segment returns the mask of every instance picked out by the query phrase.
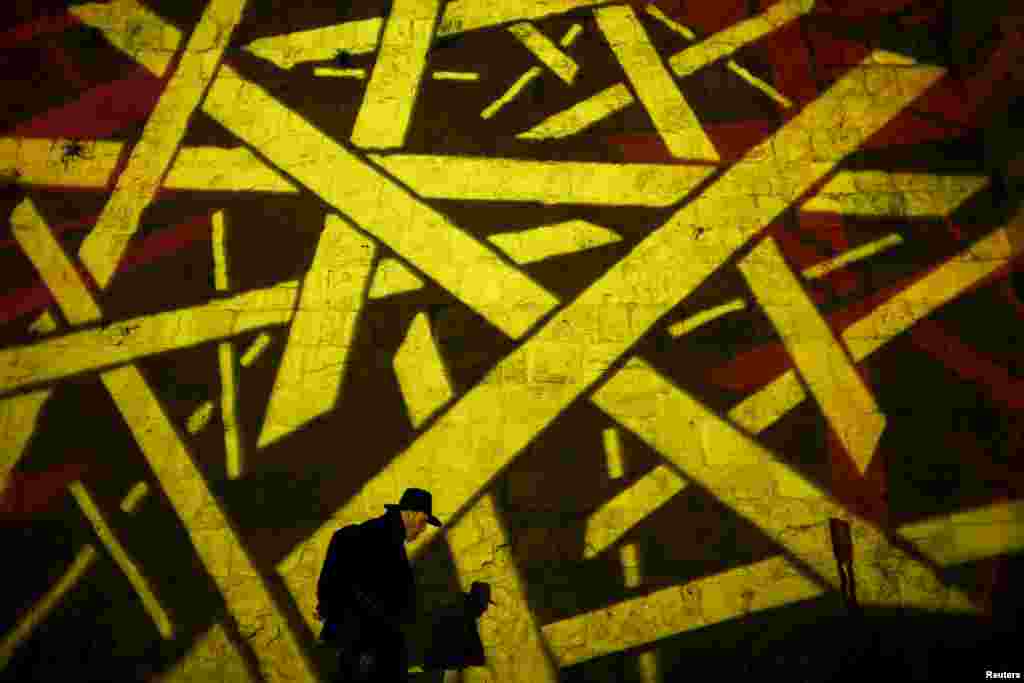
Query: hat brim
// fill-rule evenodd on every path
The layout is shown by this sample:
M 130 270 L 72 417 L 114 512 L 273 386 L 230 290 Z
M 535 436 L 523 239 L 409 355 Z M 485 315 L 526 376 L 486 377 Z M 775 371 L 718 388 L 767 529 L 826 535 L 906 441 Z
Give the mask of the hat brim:
M 428 515 L 428 523 L 434 526 L 439 527 L 443 526 L 442 522 L 436 517 L 432 515 Z M 397 504 L 386 504 L 383 506 L 387 509 L 392 509 L 403 510 L 406 508 L 402 508 Z M 415 511 L 419 512 L 419 510 L 410 510 Z

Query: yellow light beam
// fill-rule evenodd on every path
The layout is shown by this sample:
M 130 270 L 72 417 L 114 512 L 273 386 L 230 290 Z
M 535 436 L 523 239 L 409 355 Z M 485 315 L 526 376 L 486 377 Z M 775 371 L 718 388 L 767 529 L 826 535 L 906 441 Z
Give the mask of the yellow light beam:
M 187 429 L 190 434 L 196 434 L 206 427 L 211 419 L 215 410 L 214 402 L 207 400 L 198 406 L 189 417 L 187 421 Z
M 669 64 L 676 76 L 684 77 L 711 63 L 729 55 L 779 29 L 813 9 L 814 0 L 780 0 L 761 14 L 739 22 L 720 32 L 706 38 L 698 44 L 685 49 L 669 58 Z
M 432 73 L 432 78 L 435 80 L 473 81 L 480 81 L 480 74 L 476 72 L 436 71 Z
M 158 76 L 162 76 L 173 59 L 183 37 L 181 31 L 172 25 L 168 25 L 156 14 L 135 0 L 105 0 L 68 7 L 69 11 L 84 23 L 102 30 L 106 38 L 117 48 Z
M 237 479 L 242 475 L 243 448 L 237 418 L 237 394 L 238 370 L 235 360 L 235 350 L 233 344 L 229 339 L 218 343 L 218 358 L 222 389 L 221 396 L 221 413 L 225 439 L 226 471 L 228 478 Z M 224 212 L 218 211 L 212 215 L 212 240 L 215 270 L 215 289 L 222 292 L 229 290 L 229 260 L 227 255 Z
M 564 137 L 581 132 L 611 115 L 623 110 L 636 100 L 625 85 L 620 83 L 609 87 L 590 97 L 560 112 L 555 113 L 542 121 L 532 128 L 517 135 L 516 138 L 539 140 Z
M 131 238 L 138 229 L 142 212 L 153 200 L 185 134 L 189 119 L 202 100 L 204 89 L 212 80 L 235 27 L 241 19 L 246 0 L 211 0 L 189 39 L 174 75 L 170 79 L 146 124 L 140 139 L 133 149 L 124 171 L 119 176 L 113 193 L 104 207 L 94 227 L 81 244 L 79 256 L 101 288 L 105 288 L 111 280 Z
M 927 554 L 941 566 L 948 567 L 1006 554 L 1017 553 L 1024 549 L 1024 500 L 1005 503 L 999 503 L 916 522 L 899 527 L 900 534 L 924 547 Z
M 701 166 L 650 164 L 618 164 L 599 162 L 542 161 L 490 157 L 482 158 L 411 154 L 371 155 L 367 156 L 424 198 L 523 202 L 536 201 L 552 204 L 580 204 L 644 206 L 667 206 L 681 200 L 714 170 Z M 246 148 L 186 147 L 181 149 L 163 186 L 166 190 L 253 192 L 298 194 L 299 187 L 272 167 L 265 164 Z M 88 183 L 69 180 L 68 176 L 55 170 L 41 185 L 76 187 L 102 187 L 104 182 Z M 116 153 L 103 173 L 105 178 L 113 171 Z M 45 149 L 48 140 L 25 140 Z M 460 175 L 463 181 L 454 185 L 444 179 Z
M 774 240 L 770 237 L 763 240 L 738 266 L 752 292 L 778 333 L 783 344 L 837 436 L 861 473 L 866 471 L 886 424 L 886 419 L 842 345 L 786 263 Z
M 46 388 L 6 398 L 0 401 L 0 482 L 5 481 L 8 474 L 14 470 L 24 453 L 36 428 L 41 410 L 50 393 Z
M 253 634 L 249 642 L 261 672 L 268 680 L 316 681 L 316 676 L 309 661 L 215 497 L 210 490 L 189 451 L 155 395 L 136 366 L 128 365 L 105 371 L 99 376 L 136 441 L 150 468 L 188 533 L 196 553 L 223 596 L 229 612 L 240 628 Z M 23 215 L 35 219 L 30 223 L 23 223 L 19 232 L 42 231 L 50 233 L 48 240 L 32 234 L 18 240 L 26 244 L 60 249 L 50 230 L 29 200 Z M 65 306 L 66 300 L 82 294 L 67 293 L 66 287 L 54 281 L 54 271 L 44 270 L 39 272 L 72 326 L 89 322 L 74 318 L 75 306 Z M 29 257 L 42 263 L 54 263 L 54 258 L 46 254 Z M 201 510 L 203 523 L 202 529 L 193 523 Z M 229 320 L 239 314 L 228 311 Z
M 559 679 L 558 669 L 551 657 L 539 622 L 530 605 L 525 584 L 513 553 L 508 551 L 513 539 L 504 525 L 494 496 L 488 493 L 481 496 L 458 521 L 449 526 L 446 537 L 462 590 L 467 590 L 473 581 L 484 581 L 495 588 L 494 602 L 498 604 L 490 608 L 486 616 L 478 622 L 488 668 L 483 670 L 488 680 L 515 683 L 556 683 Z M 516 647 L 507 647 L 514 642 Z
M 686 486 L 685 482 L 672 471 L 663 465 L 658 465 L 653 470 L 637 480 L 633 485 L 621 492 L 588 517 L 584 535 L 584 559 L 593 559 L 613 545 L 634 527 L 667 503 Z
M 70 161 L 64 161 L 64 149 L 74 141 L 64 138 L 0 138 L 0 176 L 16 175 L 19 184 L 64 187 L 107 187 L 124 143 L 112 141 L 91 141 L 84 143 L 86 150 L 83 156 Z
M 784 199 L 764 203 L 747 192 L 752 181 L 770 172 L 790 196 L 799 196 L 942 76 L 943 70 L 930 67 L 901 68 L 891 83 L 891 89 L 863 121 L 832 148 L 835 157 L 828 163 L 808 164 L 805 160 L 780 167 L 777 149 L 799 158 L 811 152 L 808 130 L 818 128 L 836 106 L 860 91 L 864 66 L 853 68 L 824 94 L 728 170 L 696 200 L 685 205 L 572 302 L 557 312 L 531 338 L 507 356 L 477 385 L 436 420 L 413 444 L 387 464 L 379 477 L 369 482 L 308 539 L 292 550 L 278 566 L 286 580 L 297 555 L 305 552 L 324 553 L 331 528 L 358 518 L 371 502 L 392 494 L 380 489 L 385 482 L 409 479 L 428 462 L 451 483 L 435 495 L 439 508 L 457 511 L 503 468 L 570 403 L 595 382 L 624 351 L 766 224 L 787 208 Z M 583 359 L 582 354 L 592 348 L 563 343 L 564 330 L 587 330 L 592 311 L 627 290 L 638 298 L 628 331 L 601 346 L 599 358 Z M 536 367 L 538 363 L 560 366 L 567 382 L 536 386 L 495 381 L 521 367 Z M 437 532 L 430 529 L 415 542 L 409 554 L 416 557 Z M 691 238 L 696 227 L 705 227 L 707 239 L 696 241 Z M 679 269 L 679 262 L 694 264 L 688 269 Z M 458 453 L 457 458 L 445 458 L 445 453 Z
M 391 10 L 386 20 L 376 61 L 365 91 L 363 101 L 356 118 L 351 137 L 352 144 L 362 148 L 388 149 L 402 147 L 405 142 L 421 80 L 426 68 L 427 54 L 434 37 L 437 20 L 441 10 L 442 0 L 393 0 Z
M 489 235 L 488 240 L 504 252 L 514 261 L 521 264 L 537 262 L 555 256 L 569 254 L 621 241 L 621 237 L 617 233 L 584 220 L 573 220 L 522 231 Z
M 33 344 L 0 349 L 0 395 L 29 386 L 49 383 L 85 372 L 102 370 L 150 356 L 227 338 L 265 327 L 283 325 L 291 321 L 297 296 L 297 282 L 291 281 L 260 290 L 255 290 L 192 307 L 153 314 L 101 327 L 95 327 L 41 340 Z
M 639 563 L 639 553 L 637 543 L 632 543 L 620 546 L 620 564 L 623 570 L 624 585 L 628 588 L 633 588 L 638 587 L 642 579 Z
M 270 335 L 266 332 L 262 332 L 256 338 L 242 356 L 240 362 L 243 367 L 249 367 L 255 363 L 269 345 L 271 341 Z
M 319 77 L 339 77 L 361 79 L 366 79 L 366 70 L 362 68 L 344 68 L 322 67 L 316 67 L 314 70 L 314 76 Z
M 486 107 L 481 113 L 481 118 L 486 119 L 492 118 L 504 105 L 510 102 L 530 83 L 542 74 L 542 69 L 538 66 L 531 67 L 518 79 L 496 100 Z M 563 36 L 559 43 L 564 48 L 570 47 L 582 31 L 582 25 L 574 24 Z
M 58 324 L 51 311 L 47 310 L 42 313 L 30 326 L 30 331 L 38 335 L 45 335 L 57 331 Z
M 729 313 L 744 310 L 746 307 L 746 302 L 742 299 L 736 299 L 726 303 L 700 312 L 684 320 L 670 326 L 668 330 L 671 336 L 677 338 L 712 321 Z
M 613 427 L 603 430 L 602 436 L 607 463 L 609 479 L 614 480 L 621 478 L 624 474 L 620 434 L 617 428 Z
M 574 60 L 560 49 L 552 40 L 542 33 L 533 24 L 526 22 L 521 22 L 510 26 L 508 30 L 539 60 L 543 63 L 568 85 L 572 85 L 578 72 L 578 66 Z
M 453 397 L 452 383 L 436 343 L 431 333 L 429 320 L 425 313 L 420 313 L 413 320 L 404 339 L 394 357 L 393 365 L 407 410 L 414 429 L 418 429 L 428 418 Z
M 965 201 L 988 185 L 989 179 L 983 176 L 931 176 L 926 174 L 869 172 L 839 172 L 821 191 L 802 206 L 804 212 L 832 212 L 855 216 L 944 217 L 956 210 Z
M 363 307 L 363 299 L 369 280 L 376 248 L 372 241 L 355 230 L 348 221 L 335 214 L 328 214 L 311 266 L 304 277 L 297 311 L 292 321 L 283 356 L 275 380 L 257 446 L 263 448 L 334 408 L 348 361 L 348 354 Z
M 897 233 L 893 233 L 885 237 L 847 251 L 836 257 L 804 269 L 802 276 L 807 279 L 817 279 L 845 266 L 870 257 L 897 245 L 903 244 L 903 238 Z
M 404 258 L 416 263 L 417 267 L 514 339 L 522 335 L 538 318 L 557 304 L 555 297 L 524 274 L 502 262 L 493 251 L 456 227 L 449 219 L 364 163 L 359 157 L 324 134 L 272 96 L 225 66 L 206 97 L 205 111 L 280 167 L 285 168 L 300 182 Z M 279 122 L 273 130 L 262 124 L 268 117 Z M 253 107 L 262 113 L 257 119 L 245 113 Z M 238 107 L 238 101 L 244 101 L 248 107 Z M 477 285 L 487 281 L 487 288 Z
M 628 6 L 615 6 L 598 9 L 594 15 L 600 28 L 668 149 L 675 157 L 719 161 L 720 157 L 702 127 L 700 122 L 665 67 L 632 8 Z
M 97 552 L 93 546 L 87 544 L 79 552 L 69 567 L 53 587 L 48 590 L 41 600 L 30 608 L 4 637 L 0 645 L 0 670 L 5 669 L 17 649 L 40 623 L 45 620 L 68 591 L 75 586 L 84 574 L 96 560 Z
M 85 487 L 79 480 L 69 484 L 69 490 L 93 528 L 97 536 L 126 577 L 140 599 L 145 610 L 152 620 L 163 638 L 170 639 L 174 636 L 174 628 L 168 615 L 153 592 L 151 586 L 137 565 L 117 539 Z
M 148 494 L 149 490 L 148 486 L 145 481 L 139 481 L 132 487 L 119 506 L 123 512 L 130 514 L 136 510 L 138 505 L 144 497 Z

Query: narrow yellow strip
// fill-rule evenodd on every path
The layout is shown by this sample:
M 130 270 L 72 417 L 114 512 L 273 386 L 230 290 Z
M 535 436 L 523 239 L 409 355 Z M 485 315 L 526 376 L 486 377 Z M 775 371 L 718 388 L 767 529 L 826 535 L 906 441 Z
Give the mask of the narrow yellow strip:
M 298 309 L 292 323 L 259 438 L 258 447 L 262 448 L 291 433 L 334 408 L 347 362 L 348 353 L 362 309 L 376 249 L 374 243 L 354 229 L 346 220 L 335 214 L 328 214 L 310 270 L 304 276 Z
M 820 192 L 801 207 L 803 211 L 832 212 L 856 216 L 945 217 L 954 211 L 968 199 L 988 185 L 989 179 L 983 176 L 968 176 L 869 172 L 839 172 Z
M 141 600 L 144 608 L 151 618 L 164 639 L 171 639 L 174 634 L 174 628 L 168 615 L 154 594 L 147 580 L 142 574 L 138 567 L 117 539 L 81 481 L 74 481 L 69 486 L 70 492 L 91 524 L 98 537 L 124 574 Z
M 229 341 L 222 341 L 218 346 L 218 357 L 222 388 L 221 399 L 221 416 L 224 429 L 226 464 L 226 472 L 229 479 L 237 479 L 242 475 L 244 455 L 237 417 L 238 410 L 237 395 L 237 388 L 238 376 L 233 343 Z
M 486 119 L 492 118 L 504 105 L 512 101 L 528 84 L 541 75 L 542 70 L 539 66 L 534 66 L 529 69 L 518 79 L 496 100 L 485 108 L 481 113 L 481 118 Z
M 636 588 L 641 582 L 642 578 L 639 563 L 639 554 L 637 545 L 634 543 L 623 545 L 620 549 L 620 564 L 623 570 L 624 585 L 628 588 Z
M 942 566 L 947 567 L 998 556 L 1017 553 L 1024 549 L 1024 500 L 1005 503 L 1000 503 L 937 517 L 901 526 L 899 532 L 919 545 L 923 545 L 928 556 Z
M 354 55 L 370 53 L 376 50 L 384 21 L 379 16 L 367 19 L 345 22 L 341 24 L 262 38 L 247 44 L 243 49 L 284 69 L 290 69 L 298 63 L 314 61 L 323 61 L 335 58 L 339 50 Z
M 0 349 L 0 395 L 27 386 L 51 382 L 82 373 L 104 369 L 153 355 L 191 347 L 267 327 L 286 324 L 292 317 L 292 310 L 297 299 L 297 283 L 293 281 L 261 290 L 256 290 L 193 307 L 154 314 L 97 328 L 86 329 L 60 336 L 47 338 L 30 345 Z
M 38 272 L 59 291 L 52 292 L 54 297 L 63 300 L 69 319 L 74 318 L 77 324 L 98 321 L 102 315 L 89 294 L 84 282 L 66 254 L 44 222 L 31 200 L 25 199 L 15 209 L 11 217 L 12 232 L 15 239 Z
M 575 61 L 561 50 L 552 40 L 542 33 L 533 25 L 527 22 L 521 22 L 511 26 L 507 29 L 529 50 L 561 79 L 567 84 L 572 85 L 578 72 L 578 66 Z
M 555 683 L 560 680 L 558 669 L 550 654 L 550 650 L 536 616 L 530 607 L 528 592 L 514 553 L 506 552 L 513 540 L 504 524 L 502 515 L 493 495 L 485 492 L 447 532 L 446 538 L 462 590 L 467 590 L 474 580 L 490 584 L 494 590 L 493 600 L 496 604 L 478 622 L 481 640 L 485 649 L 487 667 L 469 667 L 465 672 L 479 668 L 489 681 L 516 683 Z M 446 524 L 449 508 L 436 508 Z
M 255 362 L 269 345 L 271 341 L 271 336 L 266 332 L 261 332 L 244 353 L 240 361 L 242 367 L 249 367 Z
M 666 504 L 687 485 L 684 481 L 664 465 L 659 465 L 628 488 L 621 492 L 587 518 L 584 539 L 584 559 L 591 559 L 603 553 L 634 527 Z
M 866 471 L 885 426 L 886 419 L 843 347 L 784 260 L 774 240 L 768 237 L 737 265 L 758 302 L 773 324 L 803 379 L 846 450 L 862 473 Z
M 429 320 L 426 313 L 419 313 L 413 320 L 402 343 L 394 356 L 393 365 L 403 399 L 406 405 L 412 425 L 416 430 L 433 414 L 453 397 L 452 384 L 439 349 L 431 333 Z
M 550 311 L 556 304 L 555 297 L 527 276 L 495 257 L 495 252 L 452 224 L 449 219 L 381 174 L 343 146 L 338 144 L 256 85 L 245 81 L 226 66 L 206 97 L 205 111 L 319 196 L 408 261 L 416 263 L 420 269 L 501 330 L 517 339 L 538 319 L 535 311 Z M 262 114 L 254 118 L 235 105 L 241 97 Z M 262 124 L 268 117 L 279 123 L 273 129 Z M 308 159 L 321 160 L 311 165 Z M 487 281 L 487 288 L 477 285 Z
M 453 193 L 451 178 L 460 178 L 456 191 L 460 199 L 482 201 L 540 202 L 547 204 L 577 203 L 591 205 L 624 206 L 670 206 L 691 192 L 714 171 L 714 167 L 705 165 L 621 164 L 597 162 L 538 161 L 531 160 L 403 155 L 386 156 L 372 154 L 368 157 L 414 189 L 419 195 L 429 198 L 451 197 Z
M 603 7 L 595 13 L 596 20 L 648 113 L 670 152 L 676 157 L 720 161 L 719 156 L 692 109 L 686 101 L 669 72 L 663 65 L 658 54 L 631 7 L 627 6 Z
M 24 454 L 30 440 L 35 431 L 42 408 L 49 395 L 49 390 L 37 390 L 0 400 L 0 480 L 4 479 L 17 465 Z
M 574 253 L 621 241 L 621 236 L 610 230 L 583 220 L 573 220 L 557 224 L 511 233 L 501 233 L 489 236 L 487 240 L 494 244 L 516 262 L 521 264 L 537 262 L 551 257 Z
M 216 74 L 218 65 L 245 6 L 245 0 L 210 0 L 184 51 L 177 68 L 148 120 L 123 172 L 119 176 L 113 194 L 105 205 L 95 226 L 82 243 L 78 255 L 102 289 L 109 284 L 131 238 L 138 229 L 142 213 L 154 198 L 178 148 L 185 135 L 189 119 L 201 101 L 206 87 Z
M 93 546 L 87 544 L 76 556 L 71 565 L 52 588 L 50 588 L 40 601 L 33 605 L 9 632 L 4 637 L 0 645 L 0 670 L 6 669 L 15 651 L 30 635 L 37 625 L 46 619 L 67 592 L 73 588 L 96 560 L 97 552 Z
M 684 320 L 674 324 L 668 328 L 670 335 L 677 338 L 722 316 L 732 312 L 744 310 L 746 307 L 746 302 L 742 299 L 736 299 L 725 304 L 702 311 Z
M 139 481 L 131 488 L 129 492 L 121 502 L 120 507 L 123 512 L 130 514 L 136 510 L 138 505 L 144 497 L 148 494 L 149 490 L 147 483 L 144 481 Z
M 621 478 L 624 474 L 624 470 L 621 447 L 621 440 L 619 430 L 614 427 L 603 430 L 602 435 L 607 463 L 609 479 L 614 480 Z
M 572 45 L 583 31 L 582 25 L 578 24 L 573 24 L 563 36 L 558 43 L 564 48 L 568 48 Z
M 707 65 L 727 56 L 777 30 L 810 11 L 814 4 L 814 0 L 781 0 L 761 14 L 742 21 L 676 54 L 669 59 L 669 65 L 677 77 L 684 77 Z
M 802 274 L 806 279 L 816 279 L 845 266 L 872 256 L 897 245 L 903 244 L 903 238 L 897 233 L 893 233 L 885 237 L 848 251 L 836 257 L 805 269 Z
M 799 575 L 780 580 L 774 578 L 788 569 L 786 560 L 779 556 L 688 582 L 685 587 L 674 586 L 571 618 L 545 625 L 543 630 L 562 667 L 567 667 L 614 652 L 624 652 L 671 636 L 729 620 L 742 615 L 741 593 L 756 585 L 771 585 L 771 590 L 759 591 L 757 602 L 750 606 L 758 611 L 816 597 L 822 593 L 822 589 L 811 581 Z M 614 640 L 601 636 L 607 633 L 616 633 Z
M 316 67 L 313 74 L 317 77 L 340 77 L 362 79 L 366 79 L 366 70 L 362 68 L 343 68 L 321 67 Z
M 531 338 L 503 359 L 491 372 L 420 435 L 412 445 L 388 463 L 377 478 L 369 481 L 306 541 L 296 546 L 277 566 L 287 582 L 297 557 L 304 553 L 323 556 L 333 527 L 360 518 L 371 502 L 394 495 L 388 482 L 409 480 L 428 463 L 447 486 L 434 494 L 436 506 L 458 510 L 498 473 L 639 338 L 773 218 L 786 209 L 786 201 L 764 202 L 748 193 L 751 181 L 770 173 L 786 195 L 799 196 L 942 76 L 944 70 L 919 66 L 895 74 L 891 89 L 848 136 L 834 142 L 835 159 L 827 163 L 781 165 L 777 150 L 788 149 L 787 154 L 806 154 L 812 142 L 806 133 L 854 93 L 862 91 L 863 68 L 855 68 L 841 78 L 834 86 L 726 172 L 697 199 L 685 205 L 572 302 L 552 316 Z M 628 291 L 640 296 L 628 327 L 600 346 L 600 357 L 583 362 L 575 345 L 564 343 L 564 331 L 590 329 L 593 311 Z M 545 364 L 561 367 L 566 382 L 526 387 L 519 383 L 495 381 L 504 375 Z M 431 527 L 414 543 L 409 555 L 415 557 L 437 534 Z M 708 230 L 707 238 L 697 242 L 691 238 L 697 226 Z M 446 458 L 444 453 L 458 453 L 458 457 Z M 681 261 L 693 267 L 679 269 Z M 494 434 L 504 435 L 496 444 Z
M 688 27 L 675 21 L 666 15 L 655 5 L 653 3 L 646 5 L 645 9 L 649 14 L 660 21 L 671 30 L 681 35 L 687 39 L 692 41 L 697 39 L 696 34 Z
M 79 143 L 85 147 L 82 157 L 67 157 L 67 150 L 75 141 L 63 138 L 0 138 L 0 175 L 6 176 L 17 173 L 18 184 L 66 187 L 105 187 L 109 181 L 118 159 L 123 143 L 110 141 L 91 141 Z
M 480 80 L 480 74 L 476 72 L 464 72 L 442 71 L 436 71 L 432 75 L 434 80 L 476 81 Z
M 213 214 L 211 219 L 212 227 L 212 233 L 211 237 L 214 261 L 215 289 L 220 292 L 229 290 L 228 271 L 228 261 L 225 238 L 224 211 L 218 211 Z
M 627 87 L 621 83 L 610 87 L 572 106 L 545 119 L 531 129 L 517 135 L 517 138 L 538 140 L 565 137 L 581 132 L 604 119 L 626 108 L 635 101 Z
M 427 54 L 433 40 L 436 22 L 441 10 L 442 0 L 393 0 L 390 13 L 386 19 L 376 63 L 366 88 L 363 103 L 356 118 L 351 137 L 352 143 L 358 147 L 383 149 L 398 148 L 404 145 L 427 60 Z
M 68 7 L 69 11 L 85 24 L 100 29 L 112 44 L 158 76 L 162 76 L 171 62 L 183 37 L 180 29 L 163 21 L 159 16 L 135 0 L 105 0 Z
M 195 434 L 201 431 L 209 424 L 215 409 L 213 402 L 209 400 L 202 403 L 190 416 L 187 421 L 187 429 L 190 434 Z
M 240 146 L 233 149 L 210 147 L 181 148 L 164 183 L 165 188 L 171 190 L 258 192 L 297 194 L 298 188 L 291 180 L 279 173 L 276 169 L 257 158 L 255 154 L 245 147 Z
M 38 335 L 45 335 L 56 331 L 58 326 L 57 322 L 52 312 L 47 310 L 38 317 L 30 326 L 30 331 Z
M 779 104 L 785 108 L 793 108 L 793 103 L 772 86 L 737 63 L 733 60 L 729 60 L 728 67 L 731 71 L 750 84 L 767 95 Z

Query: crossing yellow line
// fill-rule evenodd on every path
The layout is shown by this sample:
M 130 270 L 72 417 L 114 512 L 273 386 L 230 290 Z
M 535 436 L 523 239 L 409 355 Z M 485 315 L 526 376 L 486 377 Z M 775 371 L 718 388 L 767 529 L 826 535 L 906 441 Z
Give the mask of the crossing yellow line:
M 888 236 L 847 251 L 836 257 L 804 269 L 802 275 L 807 279 L 816 279 L 822 277 L 835 270 L 877 254 L 892 247 L 903 243 L 902 237 L 897 233 L 893 233 Z

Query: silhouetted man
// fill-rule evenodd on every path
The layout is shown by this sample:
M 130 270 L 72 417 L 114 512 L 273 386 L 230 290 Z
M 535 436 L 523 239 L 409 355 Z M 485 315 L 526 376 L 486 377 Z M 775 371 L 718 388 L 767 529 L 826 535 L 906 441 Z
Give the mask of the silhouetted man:
M 379 682 L 393 683 L 407 680 L 409 657 L 402 626 L 415 620 L 415 583 L 404 545 L 418 537 L 428 523 L 440 527 L 441 523 L 432 513 L 432 495 L 423 489 L 410 488 L 405 491 L 397 505 L 388 504 L 384 515 L 359 524 L 350 525 L 336 531 L 331 540 L 317 586 L 318 617 L 325 621 L 320 639 L 339 648 L 340 681 L 364 683 Z

